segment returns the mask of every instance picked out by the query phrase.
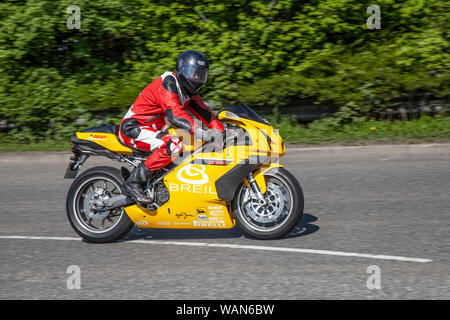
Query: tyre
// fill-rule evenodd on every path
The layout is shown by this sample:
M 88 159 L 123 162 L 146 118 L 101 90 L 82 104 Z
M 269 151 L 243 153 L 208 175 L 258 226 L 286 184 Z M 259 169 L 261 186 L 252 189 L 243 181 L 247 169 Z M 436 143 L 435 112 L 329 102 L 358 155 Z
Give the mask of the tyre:
M 303 192 L 299 183 L 295 177 L 288 171 L 282 167 L 270 170 L 264 174 L 266 182 L 266 191 L 264 195 L 267 204 L 262 204 L 253 192 L 251 188 L 242 183 L 237 190 L 234 200 L 232 202 L 232 211 L 238 227 L 248 235 L 254 238 L 263 240 L 276 239 L 286 235 L 298 224 L 303 213 L 304 205 L 304 199 Z
M 123 193 L 122 186 L 123 181 L 120 170 L 110 167 L 103 166 L 92 168 L 84 172 L 74 180 L 68 192 L 66 203 L 66 209 L 68 218 L 73 229 L 86 241 L 99 243 L 112 242 L 122 238 L 131 230 L 134 225 L 122 207 L 109 210 L 96 210 L 92 204 L 97 200 L 102 200 L 117 196 Z

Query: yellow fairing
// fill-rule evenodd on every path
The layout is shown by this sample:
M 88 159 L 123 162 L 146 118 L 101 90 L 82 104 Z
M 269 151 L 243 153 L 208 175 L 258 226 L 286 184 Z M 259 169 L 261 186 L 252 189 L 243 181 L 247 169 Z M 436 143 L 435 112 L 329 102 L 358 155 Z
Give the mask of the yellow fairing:
M 234 227 L 235 221 L 231 217 L 228 207 L 221 203 L 207 202 L 200 202 L 193 206 L 174 206 L 167 203 L 163 206 L 154 211 L 151 211 L 136 205 L 124 208 L 130 218 L 138 227 L 145 228 L 162 228 L 195 229 L 228 229 Z
M 84 132 L 75 132 L 78 139 L 91 141 L 96 143 L 106 148 L 107 149 L 120 154 L 132 154 L 133 152 L 131 149 L 121 144 L 117 138 L 115 134 L 106 133 Z
M 285 153 L 285 146 L 283 141 L 277 130 L 271 126 L 263 123 L 239 117 L 228 111 L 221 111 L 218 116 L 218 120 L 225 120 L 238 126 L 243 128 L 250 136 L 252 143 L 248 148 L 250 154 L 257 154 L 260 156 L 266 156 L 270 158 L 275 158 L 283 156 Z

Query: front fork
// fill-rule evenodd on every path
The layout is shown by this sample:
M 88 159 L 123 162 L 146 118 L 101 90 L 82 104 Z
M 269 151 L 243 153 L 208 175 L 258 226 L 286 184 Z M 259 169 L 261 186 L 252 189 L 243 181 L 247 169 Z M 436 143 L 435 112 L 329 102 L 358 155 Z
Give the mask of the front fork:
M 267 204 L 267 202 L 264 197 L 263 193 L 262 193 L 260 188 L 259 188 L 258 184 L 255 179 L 252 172 L 250 172 L 248 176 L 248 181 L 252 190 L 257 196 L 261 205 L 263 205 Z
M 244 182 L 247 186 L 252 188 L 252 190 L 261 202 L 262 205 L 268 203 L 264 197 L 266 190 L 266 183 L 264 175 L 267 171 L 281 167 L 283 166 L 277 162 L 275 163 L 271 163 L 267 165 L 263 165 L 253 172 L 250 173 L 246 179 L 244 179 Z

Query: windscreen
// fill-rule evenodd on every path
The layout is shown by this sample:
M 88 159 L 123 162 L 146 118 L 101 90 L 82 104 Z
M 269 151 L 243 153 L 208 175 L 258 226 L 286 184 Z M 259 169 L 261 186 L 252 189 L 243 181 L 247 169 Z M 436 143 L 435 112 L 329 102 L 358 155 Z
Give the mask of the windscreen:
M 265 124 L 270 125 L 267 121 L 263 119 L 258 115 L 249 107 L 245 104 L 243 103 L 233 106 L 222 109 L 225 111 L 229 111 L 243 118 L 259 122 Z

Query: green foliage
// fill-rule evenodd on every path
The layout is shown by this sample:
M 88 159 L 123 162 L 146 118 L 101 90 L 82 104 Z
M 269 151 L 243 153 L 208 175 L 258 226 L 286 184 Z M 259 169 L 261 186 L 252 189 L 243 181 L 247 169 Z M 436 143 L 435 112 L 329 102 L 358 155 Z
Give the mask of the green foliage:
M 176 57 L 184 50 L 195 49 L 205 52 L 211 62 L 209 81 L 201 93 L 207 101 L 222 105 L 246 102 L 251 106 L 263 106 L 280 110 L 300 98 L 341 107 L 336 117 L 325 121 L 339 126 L 388 107 L 394 107 L 418 92 L 425 92 L 441 98 L 449 98 L 449 22 L 446 1 L 438 0 L 371 1 L 329 0 L 277 0 L 258 1 L 236 0 L 175 1 L 119 0 L 75 1 L 81 10 L 81 29 L 68 30 L 66 23 L 69 16 L 66 10 L 74 2 L 70 0 L 9 0 L 0 3 L 0 116 L 17 125 L 12 133 L 16 139 L 40 139 L 44 137 L 67 137 L 84 118 L 84 126 L 96 123 L 98 113 L 110 113 L 108 120 L 117 122 L 145 86 L 165 71 L 173 69 Z M 367 6 L 377 3 L 381 9 L 381 30 L 366 30 Z
M 309 144 L 326 143 L 355 144 L 359 142 L 378 142 L 389 141 L 412 142 L 435 141 L 441 139 L 448 142 L 450 135 L 450 116 L 437 115 L 433 117 L 427 116 L 423 116 L 418 119 L 407 121 L 378 121 L 363 119 L 354 122 L 336 126 L 334 118 L 327 118 L 315 121 L 307 125 L 300 125 L 286 115 L 278 118 L 271 118 L 273 125 L 280 129 L 280 134 L 287 143 L 300 143 Z
M 284 105 L 297 98 L 314 98 L 316 103 L 329 103 L 341 107 L 337 115 L 338 120 L 346 120 L 356 115 L 362 115 L 396 106 L 418 92 L 427 92 L 436 97 L 449 97 L 450 69 L 448 33 L 450 23 L 445 14 L 444 2 L 438 1 L 384 1 L 380 4 L 382 12 L 382 30 L 370 31 L 355 21 L 359 16 L 355 17 L 353 13 L 362 11 L 366 4 L 359 3 L 341 2 L 321 1 L 319 6 L 337 12 L 332 25 L 326 25 L 325 21 L 331 21 L 327 10 L 317 11 L 317 8 L 308 7 L 307 12 L 298 14 L 297 18 L 300 24 L 306 26 L 302 33 L 308 33 L 308 21 L 312 15 L 317 15 L 323 25 L 316 27 L 314 32 L 322 35 L 319 43 L 309 42 L 308 49 L 299 54 L 299 60 L 280 72 L 240 87 L 240 96 L 255 104 L 276 107 Z M 345 33 L 337 32 L 345 29 Z M 350 20 L 356 23 L 349 24 Z

